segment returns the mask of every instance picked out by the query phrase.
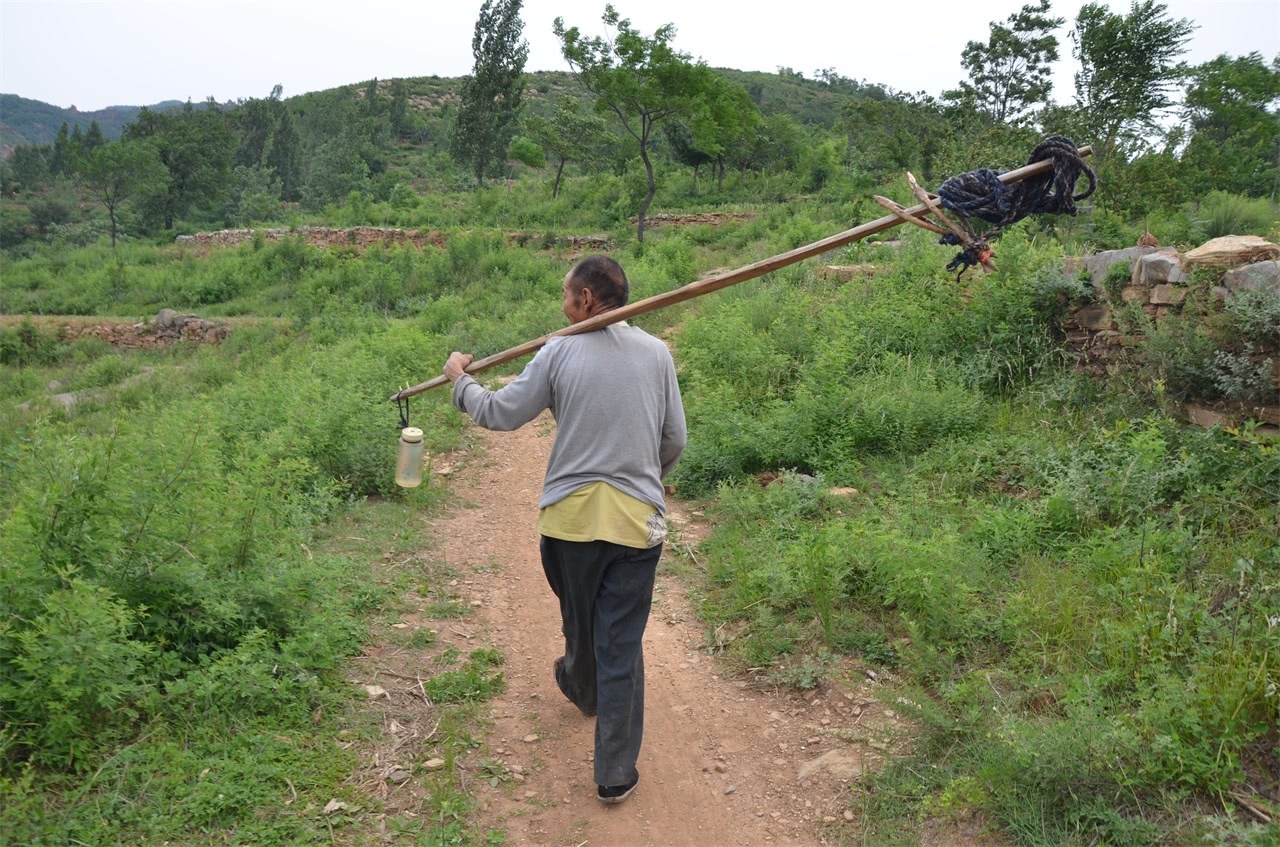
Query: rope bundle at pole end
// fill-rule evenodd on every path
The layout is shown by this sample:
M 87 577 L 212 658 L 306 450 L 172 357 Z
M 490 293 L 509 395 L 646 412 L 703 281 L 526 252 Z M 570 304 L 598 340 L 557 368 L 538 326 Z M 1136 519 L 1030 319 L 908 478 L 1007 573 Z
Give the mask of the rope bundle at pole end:
M 1028 166 L 1049 159 L 1054 164 L 1051 171 L 1008 185 L 999 180 L 1000 172 L 984 168 L 949 178 L 937 190 L 940 206 L 966 218 L 975 218 L 993 226 L 986 234 L 989 241 L 1004 229 L 1031 214 L 1044 213 L 1074 215 L 1078 213 L 1076 202 L 1090 197 L 1097 188 L 1096 175 L 1079 154 L 1073 140 L 1060 135 L 1050 135 L 1040 142 L 1029 157 Z M 1075 195 L 1075 185 L 1082 175 L 1088 180 L 1087 190 Z M 959 244 L 959 240 L 947 241 L 949 234 L 942 243 Z

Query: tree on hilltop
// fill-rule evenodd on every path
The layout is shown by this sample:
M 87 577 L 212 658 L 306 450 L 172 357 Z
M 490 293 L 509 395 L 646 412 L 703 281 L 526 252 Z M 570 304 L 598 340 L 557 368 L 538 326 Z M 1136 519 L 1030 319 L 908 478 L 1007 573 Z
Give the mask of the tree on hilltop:
M 506 153 L 516 130 L 523 90 L 523 72 L 529 45 L 522 39 L 523 23 L 519 14 L 523 0 L 485 0 L 476 23 L 472 46 L 475 62 L 472 75 L 463 79 L 461 99 L 450 141 L 451 153 L 456 160 L 475 174 L 478 186 L 505 161 Z
M 232 115 L 239 137 L 233 164 L 238 167 L 267 169 L 273 171 L 280 188 L 279 196 L 285 200 L 295 201 L 301 196 L 303 172 L 301 139 L 289 108 L 282 100 L 282 87 L 277 84 L 267 99 L 252 98 L 241 103 Z
M 395 79 L 392 84 L 391 93 L 391 101 L 388 113 L 388 117 L 393 135 L 397 138 L 404 138 L 409 137 L 412 127 L 409 117 L 409 98 L 407 84 L 403 79 Z
M 72 173 L 74 164 L 74 151 L 71 146 L 69 124 L 63 121 L 52 146 L 52 153 L 49 163 L 49 171 L 54 176 L 65 176 Z
M 89 153 L 98 148 L 106 144 L 107 140 L 97 120 L 92 120 L 83 140 L 84 153 Z
M 1082 66 L 1075 76 L 1076 102 L 1080 118 L 1089 131 L 1100 168 L 1115 153 L 1143 145 L 1145 135 L 1161 133 L 1158 119 L 1174 105 L 1173 95 L 1187 75 L 1186 65 L 1179 60 L 1195 27 L 1189 19 L 1169 19 L 1166 6 L 1153 0 L 1133 0 L 1129 15 L 1114 14 L 1102 3 L 1086 3 L 1078 13 L 1072 36 L 1073 54 Z
M 1050 0 L 1040 0 L 1035 4 L 1027 4 L 1003 23 L 991 22 L 987 43 L 970 40 L 962 53 L 962 65 L 969 76 L 956 91 L 948 92 L 948 97 L 978 111 L 996 124 L 1011 123 L 1027 116 L 1032 109 L 1047 102 L 1052 88 L 1050 64 L 1058 60 L 1058 42 L 1053 33 L 1066 19 L 1050 16 Z
M 614 114 L 639 146 L 639 153 L 647 178 L 647 193 L 638 212 L 638 240 L 643 240 L 646 213 L 657 191 L 650 151 L 655 127 L 678 116 L 691 121 L 699 111 L 705 110 L 715 77 L 705 64 L 692 62 L 689 56 L 673 49 L 669 44 L 677 32 L 671 23 L 660 26 L 651 39 L 644 37 L 610 5 L 606 5 L 602 21 L 616 32 L 610 37 L 585 38 L 577 27 L 566 28 L 562 18 L 556 18 L 553 29 L 561 44 L 562 53 L 579 80 L 596 98 L 597 111 Z

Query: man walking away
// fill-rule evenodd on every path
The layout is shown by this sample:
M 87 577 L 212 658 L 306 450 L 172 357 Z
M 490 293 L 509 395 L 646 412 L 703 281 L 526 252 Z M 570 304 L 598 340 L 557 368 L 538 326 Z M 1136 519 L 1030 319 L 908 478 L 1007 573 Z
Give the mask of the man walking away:
M 552 666 L 558 687 L 584 714 L 596 716 L 594 769 L 599 801 L 619 804 L 633 792 L 640 778 L 636 766 L 643 733 L 644 678 L 642 640 L 651 605 L 656 567 L 666 535 L 663 477 L 672 470 L 686 443 L 686 425 L 672 357 L 661 341 L 622 321 L 596 331 L 550 339 L 517 378 L 499 391 L 489 392 L 464 372 L 474 357 L 454 351 L 443 370 L 453 385 L 453 403 L 484 428 L 510 432 L 550 409 L 558 425 L 539 505 L 540 553 L 546 577 L 560 604 L 565 653 Z M 627 304 L 630 289 L 623 269 L 609 257 L 592 255 L 571 268 L 563 283 L 563 312 L 573 324 Z

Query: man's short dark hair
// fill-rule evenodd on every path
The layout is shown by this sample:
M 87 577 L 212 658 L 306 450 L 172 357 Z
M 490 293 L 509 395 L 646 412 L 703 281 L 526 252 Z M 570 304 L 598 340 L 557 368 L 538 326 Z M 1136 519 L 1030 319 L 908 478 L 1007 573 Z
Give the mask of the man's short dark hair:
M 621 266 L 612 258 L 602 255 L 593 255 L 580 260 L 572 269 L 569 276 L 569 284 L 578 294 L 584 289 L 589 288 L 597 300 L 609 308 L 617 308 L 627 304 L 629 297 L 629 283 Z

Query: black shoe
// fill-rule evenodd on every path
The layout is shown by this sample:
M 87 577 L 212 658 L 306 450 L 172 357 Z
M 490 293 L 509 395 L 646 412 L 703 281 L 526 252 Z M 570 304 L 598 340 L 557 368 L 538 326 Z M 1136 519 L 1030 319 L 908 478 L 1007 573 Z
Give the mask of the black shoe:
M 597 788 L 597 797 L 603 804 L 619 804 L 626 800 L 634 791 L 638 784 L 638 774 L 636 779 L 628 784 L 620 786 L 607 786 L 599 785 Z

